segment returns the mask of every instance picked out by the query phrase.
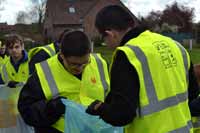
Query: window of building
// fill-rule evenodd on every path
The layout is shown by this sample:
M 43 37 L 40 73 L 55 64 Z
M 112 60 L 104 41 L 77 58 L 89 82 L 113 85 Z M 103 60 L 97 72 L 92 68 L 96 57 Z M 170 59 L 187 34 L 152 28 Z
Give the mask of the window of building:
M 71 13 L 75 13 L 75 8 L 73 7 L 69 7 L 69 12 Z

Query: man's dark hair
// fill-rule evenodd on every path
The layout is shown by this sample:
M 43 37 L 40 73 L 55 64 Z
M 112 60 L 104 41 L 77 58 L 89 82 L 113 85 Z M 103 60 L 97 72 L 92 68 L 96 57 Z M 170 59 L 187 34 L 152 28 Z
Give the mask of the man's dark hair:
M 103 8 L 98 12 L 96 16 L 95 25 L 98 30 L 100 33 L 101 34 L 105 34 L 105 30 L 114 29 L 120 31 L 128 29 L 130 27 L 134 27 L 136 23 L 133 17 L 127 10 L 120 6 L 116 5 L 110 5 Z
M 23 39 L 20 35 L 16 34 L 11 34 L 7 36 L 6 39 L 6 46 L 7 48 L 12 47 L 15 43 L 19 42 L 21 45 L 22 47 L 24 45 L 23 40 Z
M 74 31 L 66 32 L 63 36 L 63 37 L 61 41 L 61 50 L 62 54 L 66 57 L 73 56 L 83 56 L 91 52 L 91 43 L 88 37 L 84 32 L 77 30 L 72 30 Z
M 66 34 L 68 32 L 69 32 L 73 29 L 66 28 L 68 29 L 64 29 L 64 31 L 62 31 L 57 41 L 59 43 L 61 43 L 62 39 L 65 33 Z

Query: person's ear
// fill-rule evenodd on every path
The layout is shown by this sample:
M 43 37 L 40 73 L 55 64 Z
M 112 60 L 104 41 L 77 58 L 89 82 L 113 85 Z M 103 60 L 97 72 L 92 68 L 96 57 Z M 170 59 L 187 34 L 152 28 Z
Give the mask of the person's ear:
M 118 36 L 118 31 L 114 30 L 106 30 L 105 33 L 109 36 L 113 38 L 117 38 Z
M 105 32 L 107 35 L 108 36 L 114 37 L 114 35 L 112 30 L 106 30 Z

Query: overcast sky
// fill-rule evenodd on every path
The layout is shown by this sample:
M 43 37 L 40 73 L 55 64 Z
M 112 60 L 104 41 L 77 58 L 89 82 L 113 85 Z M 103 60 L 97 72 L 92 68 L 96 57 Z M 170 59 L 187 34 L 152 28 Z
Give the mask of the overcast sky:
M 149 12 L 153 10 L 155 11 L 159 10 L 161 11 L 166 8 L 164 7 L 168 4 L 169 5 L 175 1 L 173 0 L 122 0 L 127 2 L 126 3 L 126 4 L 131 11 L 137 16 L 139 15 L 142 16 L 146 16 Z M 0 22 L 6 22 L 9 24 L 14 24 L 16 19 L 16 15 L 18 11 L 28 11 L 30 8 L 31 3 L 30 0 L 8 0 L 3 4 L 4 6 L 4 10 L 2 11 L 0 11 Z M 175 0 L 179 3 L 184 5 L 185 6 L 190 7 L 195 9 L 195 16 L 194 21 L 196 22 L 200 21 L 200 8 L 198 7 L 200 4 L 200 0 Z
M 31 4 L 30 0 L 5 0 L 7 1 L 3 3 L 3 9 L 4 10 L 0 11 L 0 22 L 7 22 L 9 24 L 14 24 L 16 19 L 17 12 L 20 11 L 25 11 L 29 10 L 29 8 Z

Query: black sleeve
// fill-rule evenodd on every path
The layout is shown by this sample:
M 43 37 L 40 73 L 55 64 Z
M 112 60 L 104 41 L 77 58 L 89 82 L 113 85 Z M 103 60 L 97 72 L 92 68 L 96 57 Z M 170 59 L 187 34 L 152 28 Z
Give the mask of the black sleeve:
M 35 64 L 43 61 L 49 58 L 50 57 L 48 53 L 44 50 L 41 50 L 31 58 L 29 62 L 29 66 L 30 74 L 32 74 L 35 70 Z
M 199 88 L 196 77 L 194 73 L 194 69 L 193 64 L 191 61 L 189 72 L 189 83 L 188 87 L 189 97 L 189 103 L 198 97 L 200 91 Z
M 62 114 L 59 114 L 60 110 L 56 110 L 50 109 L 48 107 L 48 103 L 45 97 L 40 84 L 37 74 L 34 72 L 25 85 L 21 90 L 18 102 L 18 109 L 22 117 L 26 123 L 32 126 L 37 127 L 48 127 L 50 126 L 58 120 Z M 59 112 L 54 112 L 57 111 Z
M 103 103 L 99 109 L 100 114 L 100 118 L 101 118 L 106 122 L 111 124 L 115 126 L 123 126 L 129 123 L 133 120 L 136 115 L 136 108 L 138 107 L 139 99 L 139 81 L 137 73 L 135 69 L 129 62 L 125 54 L 124 53 L 119 51 L 116 56 L 116 60 L 113 65 L 111 71 L 111 90 L 106 98 L 104 103 Z
M 191 66 L 189 72 L 189 85 L 188 89 L 189 93 L 189 103 L 190 111 L 192 116 L 200 116 L 200 97 L 198 97 L 200 91 L 199 88 L 193 68 L 193 64 L 191 62 Z

